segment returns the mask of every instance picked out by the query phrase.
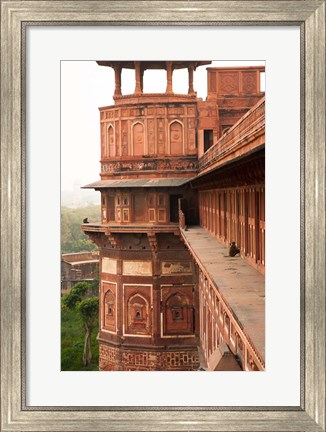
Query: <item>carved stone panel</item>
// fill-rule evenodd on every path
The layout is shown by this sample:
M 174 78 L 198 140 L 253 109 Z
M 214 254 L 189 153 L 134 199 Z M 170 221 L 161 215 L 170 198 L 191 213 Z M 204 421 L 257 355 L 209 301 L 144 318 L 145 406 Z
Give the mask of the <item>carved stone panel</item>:
M 167 218 L 166 209 L 164 208 L 158 208 L 158 213 L 157 211 L 158 218 L 158 222 L 164 223 L 167 222 Z
M 100 307 L 101 313 L 101 329 L 107 330 L 115 333 L 117 330 L 116 326 L 117 322 L 116 323 L 117 318 L 116 291 L 117 288 L 115 283 L 106 282 L 102 282 L 101 289 L 101 309 Z
M 128 154 L 128 121 L 124 120 L 122 121 L 121 122 L 121 135 L 122 133 L 121 140 L 121 150 L 122 156 L 127 156 Z
M 169 115 L 178 115 L 176 116 L 184 114 L 184 107 L 169 107 L 168 112 Z
M 189 261 L 165 261 L 161 262 L 161 273 L 164 275 L 181 275 L 192 274 L 193 272 L 193 266 L 191 262 Z
M 156 153 L 155 146 L 155 124 L 154 119 L 149 119 L 147 124 L 148 130 L 148 151 L 150 155 L 152 155 Z
M 162 287 L 161 296 L 162 306 L 163 336 L 182 335 L 190 335 L 194 334 L 194 309 L 192 289 L 192 286 L 169 287 Z
M 227 72 L 220 72 L 219 77 L 219 94 L 231 95 L 234 94 L 239 94 L 239 72 L 233 72 L 229 71 Z
M 115 154 L 116 156 L 120 156 L 120 121 L 118 120 L 114 122 L 115 126 Z
M 117 261 L 114 259 L 103 257 L 102 260 L 102 272 L 104 273 L 113 274 L 117 274 Z
M 124 260 L 123 263 L 123 275 L 142 276 L 151 276 L 152 274 L 152 261 L 128 261 Z
M 152 285 L 139 285 L 125 284 L 123 288 L 124 290 L 124 334 L 129 335 L 138 335 L 149 336 L 152 332 Z
M 245 94 L 253 94 L 257 93 L 257 75 L 256 71 L 249 71 L 245 72 L 242 72 L 242 92 Z
M 158 154 L 163 155 L 165 152 L 165 120 L 161 118 L 160 117 L 157 121 L 158 139 Z

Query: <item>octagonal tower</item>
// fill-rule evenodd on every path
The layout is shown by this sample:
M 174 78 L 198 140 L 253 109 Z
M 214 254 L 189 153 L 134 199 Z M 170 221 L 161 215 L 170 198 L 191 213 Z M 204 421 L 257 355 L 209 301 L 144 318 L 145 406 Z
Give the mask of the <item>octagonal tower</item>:
M 101 143 L 101 180 L 84 187 L 97 189 L 101 194 L 101 224 L 83 224 L 83 231 L 98 245 L 100 252 L 100 305 L 99 324 L 100 370 L 197 370 L 199 365 L 198 344 L 198 274 L 191 256 L 180 236 L 179 217 L 181 207 L 187 202 L 187 223 L 194 224 L 198 221 L 198 208 L 197 197 L 187 183 L 196 175 L 198 153 L 196 131 L 198 120 L 196 94 L 193 87 L 193 74 L 197 67 L 211 62 L 179 61 L 137 61 L 133 62 L 99 61 L 99 65 L 113 68 L 115 72 L 114 105 L 100 108 Z M 146 69 L 166 69 L 166 92 L 162 94 L 143 94 L 143 76 Z M 187 94 L 173 94 L 173 69 L 188 68 L 189 86 Z M 135 89 L 133 94 L 121 95 L 121 68 L 135 69 Z M 213 133 L 216 137 L 217 113 L 211 116 Z

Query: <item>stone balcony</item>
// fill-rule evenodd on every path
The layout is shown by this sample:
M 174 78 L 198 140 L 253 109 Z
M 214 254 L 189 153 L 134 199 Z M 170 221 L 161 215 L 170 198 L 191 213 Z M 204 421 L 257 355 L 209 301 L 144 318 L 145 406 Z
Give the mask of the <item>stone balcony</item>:
M 88 223 L 81 226 L 84 233 L 88 236 L 90 240 L 98 245 L 104 235 L 112 246 L 113 248 L 117 248 L 119 246 L 121 238 L 121 234 L 145 234 L 148 238 L 149 245 L 151 250 L 156 253 L 158 249 L 158 241 L 156 235 L 159 234 L 172 234 L 175 236 L 180 237 L 179 223 L 170 223 L 165 225 L 153 224 L 128 223 L 127 225 L 122 225 L 118 223 L 102 224 L 92 224 Z
M 151 232 L 154 233 L 173 233 L 179 236 L 179 224 L 171 222 L 168 224 L 157 224 L 135 223 L 130 223 L 123 225 L 119 223 L 114 223 L 110 222 L 109 224 L 96 224 L 92 223 L 82 224 L 82 229 L 84 232 L 95 233 L 145 233 Z

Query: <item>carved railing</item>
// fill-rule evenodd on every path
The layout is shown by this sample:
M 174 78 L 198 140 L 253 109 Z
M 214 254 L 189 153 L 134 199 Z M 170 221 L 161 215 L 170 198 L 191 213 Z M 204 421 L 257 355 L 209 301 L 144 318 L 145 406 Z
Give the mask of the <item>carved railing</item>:
M 249 111 L 234 125 L 209 149 L 205 153 L 198 161 L 199 172 L 207 168 L 215 162 L 225 157 L 230 153 L 234 152 L 249 142 L 261 131 L 263 131 L 265 124 L 265 97 L 264 97 Z
M 253 360 L 258 370 L 265 370 L 265 361 L 262 355 L 258 351 L 247 332 L 243 328 L 242 324 L 241 324 L 230 306 L 217 287 L 215 282 L 191 246 L 183 231 L 181 229 L 181 236 L 187 246 L 190 253 L 198 266 L 200 278 L 199 283 L 199 290 L 205 300 L 210 311 L 215 318 L 215 320 L 219 327 L 219 329 L 226 343 L 228 343 L 232 351 L 236 354 L 229 339 L 230 338 L 230 334 L 226 337 L 224 330 L 225 330 L 224 319 L 222 325 L 217 318 L 217 310 L 213 304 L 209 293 L 211 288 L 221 305 L 225 315 L 233 325 L 238 337 L 243 344 L 249 355 Z M 203 278 L 207 281 L 208 286 L 205 287 L 202 283 Z M 246 366 L 244 361 L 241 361 L 244 370 Z M 203 342 L 201 339 L 201 344 L 203 347 Z M 209 359 L 205 358 L 206 362 Z
M 171 222 L 168 224 L 153 224 L 135 223 L 131 223 L 124 225 L 119 223 L 97 224 L 92 223 L 86 224 L 82 224 L 81 227 L 83 231 L 87 236 L 89 232 L 90 233 L 104 233 L 108 232 L 119 233 L 138 232 L 136 233 L 144 232 L 142 233 L 151 232 L 169 232 L 179 234 L 179 224 Z
M 249 335 L 242 327 L 235 315 L 232 309 L 215 285 L 215 284 L 210 278 L 209 273 L 204 270 L 199 266 L 200 279 L 203 278 L 207 281 L 208 287 L 205 287 L 200 280 L 199 289 L 210 312 L 214 318 L 225 341 L 231 350 L 235 355 L 237 354 L 232 345 L 230 338 L 231 337 L 230 333 L 225 334 L 225 318 L 226 316 L 232 325 L 238 338 L 242 343 L 259 371 L 265 369 L 265 361 L 261 354 L 258 352 Z M 210 295 L 209 294 L 211 288 L 215 296 L 217 297 L 223 311 L 223 321 L 221 322 L 218 318 L 219 311 L 216 308 Z M 246 359 L 242 359 L 241 364 L 244 371 L 249 364 L 249 360 L 246 363 Z

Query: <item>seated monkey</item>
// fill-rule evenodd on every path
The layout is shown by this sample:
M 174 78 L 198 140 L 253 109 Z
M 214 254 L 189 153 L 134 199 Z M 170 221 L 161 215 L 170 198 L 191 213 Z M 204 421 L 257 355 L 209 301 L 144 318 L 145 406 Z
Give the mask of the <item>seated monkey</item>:
M 229 256 L 232 257 L 233 257 L 240 253 L 240 249 L 236 246 L 235 242 L 232 242 L 230 246 L 229 252 Z

